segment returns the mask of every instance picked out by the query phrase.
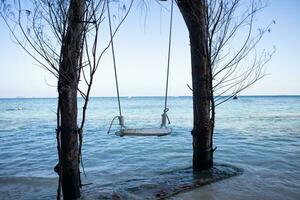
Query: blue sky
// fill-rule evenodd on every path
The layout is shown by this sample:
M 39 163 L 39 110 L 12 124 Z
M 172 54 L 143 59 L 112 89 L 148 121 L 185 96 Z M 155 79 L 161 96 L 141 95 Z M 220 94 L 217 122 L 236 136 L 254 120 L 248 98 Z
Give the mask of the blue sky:
M 149 9 L 147 18 L 144 25 L 143 15 L 140 14 L 140 10 L 133 11 L 119 32 L 115 42 L 120 86 L 120 94 L 123 96 L 149 96 L 156 95 L 160 96 L 164 95 L 164 89 L 166 70 L 166 65 L 168 38 L 168 12 L 160 12 L 160 8 L 155 5 L 151 5 Z M 272 59 L 267 65 L 267 71 L 269 75 L 241 94 L 248 95 L 300 95 L 300 11 L 300 0 L 271 0 L 269 6 L 262 11 L 257 17 L 257 21 L 258 25 L 265 25 L 270 23 L 273 19 L 277 22 L 272 28 L 271 33 L 267 35 L 259 45 L 259 49 L 270 49 L 275 45 L 277 50 Z M 0 41 L 1 46 L 0 51 L 0 98 L 21 96 L 28 97 L 51 97 L 56 96 L 56 80 L 46 70 L 39 68 L 33 60 L 17 45 L 10 38 L 9 33 L 3 22 L 4 21 L 0 21 L 1 36 Z M 170 95 L 178 96 L 181 95 L 191 95 L 191 91 L 187 88 L 186 83 L 191 83 L 189 40 L 186 28 L 178 9 L 175 8 L 171 64 L 170 75 Z M 92 96 L 115 96 L 115 91 L 113 69 L 110 51 L 108 52 L 101 62 L 101 66 L 96 75 L 93 89 Z M 102 37 L 107 38 L 108 36 L 105 30 Z M 168 2 L 163 4 L 169 5 Z

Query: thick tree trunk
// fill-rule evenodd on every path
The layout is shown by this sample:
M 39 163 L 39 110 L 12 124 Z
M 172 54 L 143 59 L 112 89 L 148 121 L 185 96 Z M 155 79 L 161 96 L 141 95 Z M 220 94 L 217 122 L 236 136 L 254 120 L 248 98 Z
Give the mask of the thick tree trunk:
M 210 72 L 211 69 L 208 56 L 208 43 L 207 24 L 206 15 L 207 9 L 205 4 L 205 0 L 178 0 L 178 5 L 188 28 L 189 32 L 191 51 L 192 78 L 193 94 L 193 109 L 194 121 L 192 133 L 193 139 L 193 167 L 194 171 L 198 171 L 211 168 L 213 165 L 212 137 L 212 126 L 210 116 L 210 100 L 211 96 L 210 85 L 210 81 L 211 77 Z
M 80 175 L 78 159 L 78 139 L 77 116 L 77 91 L 79 74 L 80 60 L 83 38 L 83 20 L 85 5 L 85 0 L 71 0 L 69 10 L 68 23 L 66 36 L 63 38 L 62 42 L 61 57 L 59 71 L 59 81 L 58 86 L 61 120 L 61 125 L 60 129 L 61 133 L 61 163 L 62 187 L 64 199 L 75 199 L 80 197 Z

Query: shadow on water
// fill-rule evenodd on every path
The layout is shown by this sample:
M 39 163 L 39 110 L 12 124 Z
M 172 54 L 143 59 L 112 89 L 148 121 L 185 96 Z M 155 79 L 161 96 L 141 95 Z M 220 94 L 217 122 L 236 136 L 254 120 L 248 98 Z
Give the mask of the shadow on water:
M 242 169 L 231 165 L 216 164 L 212 169 L 197 173 L 193 173 L 192 169 L 191 167 L 178 170 L 174 171 L 166 172 L 154 177 L 146 179 L 133 179 L 117 183 L 113 185 L 103 185 L 99 184 L 95 185 L 90 185 L 85 187 L 83 193 L 84 196 L 83 199 L 118 199 L 123 200 L 131 199 L 135 200 L 140 199 L 156 199 L 156 200 L 169 198 L 177 194 L 197 188 L 201 186 L 209 184 L 244 173 Z

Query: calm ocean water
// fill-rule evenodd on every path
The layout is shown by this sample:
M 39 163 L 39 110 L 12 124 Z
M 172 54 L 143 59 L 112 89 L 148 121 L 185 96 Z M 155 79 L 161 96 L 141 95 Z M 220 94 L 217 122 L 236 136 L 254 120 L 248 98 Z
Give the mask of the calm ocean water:
M 218 148 L 215 154 L 215 162 L 220 163 L 228 163 L 244 169 L 244 174 L 240 176 L 206 186 L 193 193 L 182 194 L 174 199 L 234 199 L 300 199 L 300 96 L 283 96 L 281 97 L 241 97 L 237 100 L 232 100 L 217 109 L 215 144 Z M 118 114 L 116 98 L 91 98 L 84 136 L 83 157 L 87 178 L 83 178 L 85 183 L 109 185 L 130 179 L 152 177 L 168 171 L 180 169 L 191 166 L 192 148 L 191 144 L 192 110 L 192 97 L 169 97 L 169 115 L 174 134 L 165 137 L 129 138 L 120 138 L 116 136 L 107 134 L 107 129 L 112 118 Z M 57 177 L 53 170 L 57 162 L 55 130 L 55 123 L 56 99 L 0 99 L 0 199 L 53 199 L 56 193 Z M 158 127 L 163 109 L 163 97 L 133 97 L 131 98 L 121 98 L 126 125 L 130 127 Z

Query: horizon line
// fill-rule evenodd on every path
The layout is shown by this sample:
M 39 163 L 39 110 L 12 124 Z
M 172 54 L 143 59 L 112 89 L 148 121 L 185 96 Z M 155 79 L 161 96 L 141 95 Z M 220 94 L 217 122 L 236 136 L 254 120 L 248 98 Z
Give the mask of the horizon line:
M 247 94 L 243 95 L 236 95 L 239 97 L 286 97 L 300 96 L 300 94 L 255 94 L 253 95 Z M 57 98 L 57 96 L 46 96 L 42 97 L 36 96 L 38 97 L 30 96 L 32 97 L 21 96 L 18 96 L 14 97 L 0 97 L 0 99 L 34 99 L 53 98 Z M 133 95 L 130 95 L 126 96 L 120 96 L 120 98 L 134 98 L 153 97 L 165 97 L 161 95 L 148 95 L 150 96 L 144 95 L 136 95 L 138 96 Z M 118 98 L 115 96 L 92 96 L 89 98 Z M 192 97 L 192 95 L 171 95 L 167 97 Z M 228 97 L 231 95 L 224 95 L 220 97 Z M 80 96 L 76 97 L 79 98 L 83 98 Z

